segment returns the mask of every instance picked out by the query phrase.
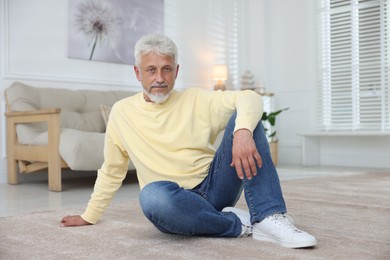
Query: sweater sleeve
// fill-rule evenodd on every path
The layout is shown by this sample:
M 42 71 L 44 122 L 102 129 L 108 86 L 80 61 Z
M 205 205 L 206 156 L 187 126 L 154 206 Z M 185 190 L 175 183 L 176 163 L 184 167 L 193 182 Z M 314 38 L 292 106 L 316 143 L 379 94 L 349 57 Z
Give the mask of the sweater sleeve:
M 216 111 L 218 118 L 225 118 L 225 120 L 229 120 L 232 111 L 236 111 L 237 113 L 234 132 L 240 129 L 249 129 L 252 133 L 261 119 L 263 112 L 263 104 L 261 95 L 251 90 L 246 90 L 242 91 L 215 91 L 211 93 L 212 97 L 210 110 Z
M 261 119 L 263 112 L 263 106 L 262 97 L 254 91 L 246 90 L 240 93 L 237 97 L 235 101 L 236 108 L 237 112 L 236 123 L 235 127 L 234 132 L 240 129 L 249 129 L 253 134 L 253 130 L 254 130 Z
M 84 220 L 92 224 L 96 224 L 108 206 L 117 190 L 121 187 L 123 180 L 127 174 L 129 159 L 127 155 L 114 140 L 112 127 L 109 123 L 105 137 L 104 160 L 102 167 L 98 171 L 98 176 L 95 183 L 94 190 L 89 201 L 86 209 L 81 216 Z

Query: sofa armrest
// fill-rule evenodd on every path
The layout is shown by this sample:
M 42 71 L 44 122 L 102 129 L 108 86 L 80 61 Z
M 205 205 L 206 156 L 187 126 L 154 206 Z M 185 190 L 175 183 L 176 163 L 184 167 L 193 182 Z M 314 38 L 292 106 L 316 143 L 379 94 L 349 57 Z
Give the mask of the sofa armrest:
M 55 191 L 61 191 L 61 158 L 59 154 L 59 148 L 61 128 L 61 124 L 60 117 L 61 109 L 55 108 L 50 109 L 27 111 L 13 111 L 5 113 L 7 125 L 7 149 L 8 171 L 8 180 L 10 184 L 15 184 L 18 182 L 16 168 L 16 163 L 21 160 L 32 161 L 39 161 L 37 168 L 41 167 L 41 163 L 47 163 L 49 170 L 49 189 Z M 16 129 L 17 124 L 35 123 L 38 122 L 47 122 L 48 138 L 48 146 L 42 146 L 20 145 L 17 138 Z M 31 170 L 35 170 L 35 166 L 31 166 Z
M 7 149 L 10 153 L 12 148 L 12 153 L 16 152 L 18 147 L 20 147 L 17 136 L 16 129 L 17 124 L 44 122 L 47 123 L 48 139 L 48 144 L 46 149 L 49 149 L 50 153 L 48 154 L 58 154 L 59 145 L 61 128 L 60 124 L 60 117 L 61 109 L 53 108 L 49 109 L 26 111 L 14 111 L 5 113 L 7 125 Z M 32 152 L 27 152 L 27 154 L 21 153 L 14 154 L 21 160 L 32 160 L 43 161 L 47 160 L 46 155 L 42 156 L 43 152 L 34 153 Z M 28 149 L 30 147 L 25 147 Z
M 5 115 L 8 118 L 12 118 L 12 120 L 16 123 L 24 123 L 43 122 L 47 122 L 49 121 L 49 117 L 59 117 L 60 112 L 61 114 L 61 109 L 57 108 L 53 108 L 49 109 L 36 110 L 26 111 L 14 111 L 6 112 Z

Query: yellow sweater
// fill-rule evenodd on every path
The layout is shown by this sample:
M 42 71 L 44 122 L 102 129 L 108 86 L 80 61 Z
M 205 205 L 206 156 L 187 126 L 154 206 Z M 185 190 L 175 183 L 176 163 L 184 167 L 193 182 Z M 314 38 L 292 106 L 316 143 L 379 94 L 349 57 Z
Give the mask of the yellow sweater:
M 215 151 L 213 144 L 217 136 L 225 127 L 233 112 L 237 110 L 235 131 L 244 128 L 253 131 L 260 119 L 263 111 L 261 96 L 252 91 L 208 91 L 197 88 L 189 88 L 182 92 L 174 91 L 166 102 L 162 104 L 158 104 L 144 101 L 143 92 L 116 102 L 112 109 L 106 131 L 104 153 L 105 161 L 99 170 L 93 193 L 82 218 L 91 223 L 96 223 L 121 185 L 127 173 L 129 158 L 133 162 L 136 169 L 139 183 L 141 189 L 150 182 L 162 180 L 167 180 L 175 182 L 185 189 L 191 189 L 203 181 L 207 174 L 207 169 L 213 158 Z

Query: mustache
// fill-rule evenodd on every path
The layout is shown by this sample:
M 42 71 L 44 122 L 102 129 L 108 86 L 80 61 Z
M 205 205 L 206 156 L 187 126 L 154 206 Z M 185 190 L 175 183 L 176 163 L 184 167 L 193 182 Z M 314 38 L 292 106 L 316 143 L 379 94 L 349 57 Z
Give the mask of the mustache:
M 168 84 L 164 83 L 155 83 L 151 85 L 150 88 L 167 87 L 168 87 Z

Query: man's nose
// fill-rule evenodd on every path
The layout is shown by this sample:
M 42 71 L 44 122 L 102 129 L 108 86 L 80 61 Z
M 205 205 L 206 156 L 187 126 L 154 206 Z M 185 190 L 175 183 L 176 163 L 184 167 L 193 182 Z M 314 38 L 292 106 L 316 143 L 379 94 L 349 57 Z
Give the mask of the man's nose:
M 156 81 L 160 83 L 164 82 L 163 74 L 161 70 L 158 70 L 156 76 Z

